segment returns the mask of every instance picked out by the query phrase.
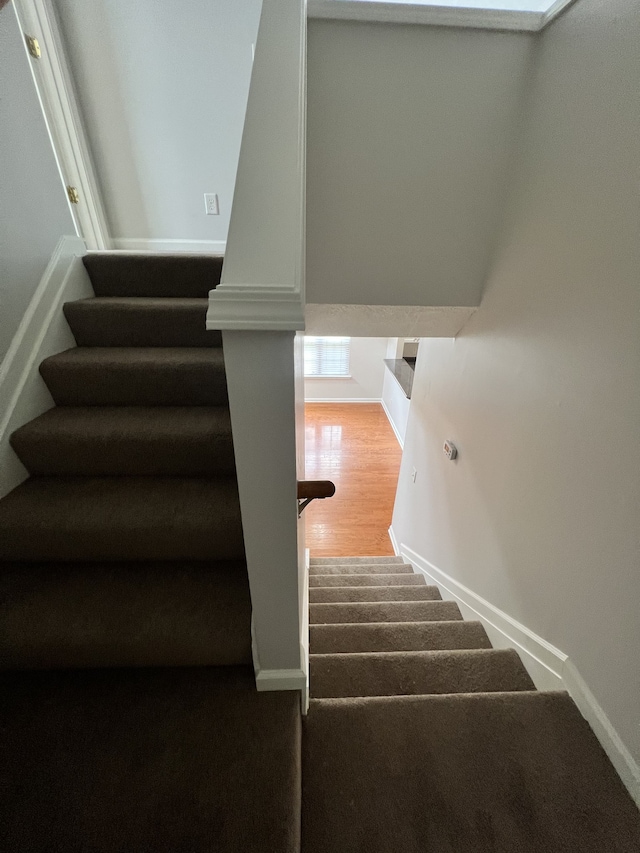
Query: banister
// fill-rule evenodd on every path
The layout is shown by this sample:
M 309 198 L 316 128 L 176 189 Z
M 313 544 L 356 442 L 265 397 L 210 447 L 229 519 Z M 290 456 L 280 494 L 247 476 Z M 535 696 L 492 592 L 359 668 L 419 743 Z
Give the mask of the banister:
M 331 497 L 335 494 L 336 488 L 334 482 L 327 480 L 303 480 L 297 482 L 297 493 L 298 499 L 321 499 Z
M 336 489 L 335 485 L 332 481 L 324 480 L 303 480 L 297 482 L 298 512 L 299 516 L 309 503 L 315 499 L 323 499 L 331 497 L 335 494 Z

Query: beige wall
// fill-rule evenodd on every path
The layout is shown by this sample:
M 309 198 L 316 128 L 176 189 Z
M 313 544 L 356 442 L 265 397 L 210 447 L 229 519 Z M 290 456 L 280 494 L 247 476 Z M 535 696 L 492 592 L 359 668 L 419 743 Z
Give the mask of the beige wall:
M 455 340 L 424 340 L 421 344 L 393 523 L 398 540 L 568 654 L 636 760 L 640 759 L 640 188 L 639 178 L 640 100 L 640 11 L 636 0 L 580 0 L 543 34 L 530 93 L 529 116 L 513 178 L 513 193 L 481 307 Z M 445 437 L 457 443 L 460 455 L 455 464 L 446 460 L 441 449 Z M 414 485 L 409 478 L 413 467 L 419 471 Z
M 313 20 L 309 22 L 308 82 L 307 230 L 307 302 L 318 303 L 381 305 L 477 305 L 483 288 L 505 190 L 505 175 L 520 114 L 522 88 L 528 71 L 533 38 L 528 34 L 431 27 Z

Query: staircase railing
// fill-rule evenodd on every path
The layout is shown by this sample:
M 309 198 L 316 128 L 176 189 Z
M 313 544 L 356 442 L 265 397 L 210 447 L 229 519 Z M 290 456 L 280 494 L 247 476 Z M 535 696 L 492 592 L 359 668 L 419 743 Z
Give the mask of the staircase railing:
M 332 481 L 324 480 L 304 480 L 298 482 L 298 488 L 297 492 L 298 502 L 298 515 L 300 516 L 303 510 L 315 499 L 324 499 L 334 496 L 336 489 L 335 485 Z
M 303 527 L 297 517 L 297 480 L 304 477 L 302 354 L 296 331 L 304 328 L 305 145 L 306 120 L 306 0 L 263 0 L 221 284 L 211 292 L 206 327 L 222 331 L 245 545 L 253 612 L 253 647 L 257 687 L 262 690 L 295 689 L 306 690 L 308 654 Z

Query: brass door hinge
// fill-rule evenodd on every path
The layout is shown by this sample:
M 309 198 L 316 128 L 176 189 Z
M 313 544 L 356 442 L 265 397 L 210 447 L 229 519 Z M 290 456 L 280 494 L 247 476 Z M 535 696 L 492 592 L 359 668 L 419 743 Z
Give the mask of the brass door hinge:
M 33 58 L 38 59 L 41 57 L 41 51 L 38 39 L 35 37 L 25 35 L 27 47 L 30 54 Z
M 79 194 L 77 188 L 69 185 L 66 188 L 68 196 L 70 203 L 74 204 L 78 204 L 80 199 Z

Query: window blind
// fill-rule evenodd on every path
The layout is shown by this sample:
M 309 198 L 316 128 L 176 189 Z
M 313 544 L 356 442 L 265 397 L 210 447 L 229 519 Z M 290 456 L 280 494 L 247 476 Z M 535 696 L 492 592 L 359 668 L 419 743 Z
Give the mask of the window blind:
M 350 337 L 335 337 L 305 336 L 304 345 L 304 373 L 306 377 L 342 377 L 350 375 Z

